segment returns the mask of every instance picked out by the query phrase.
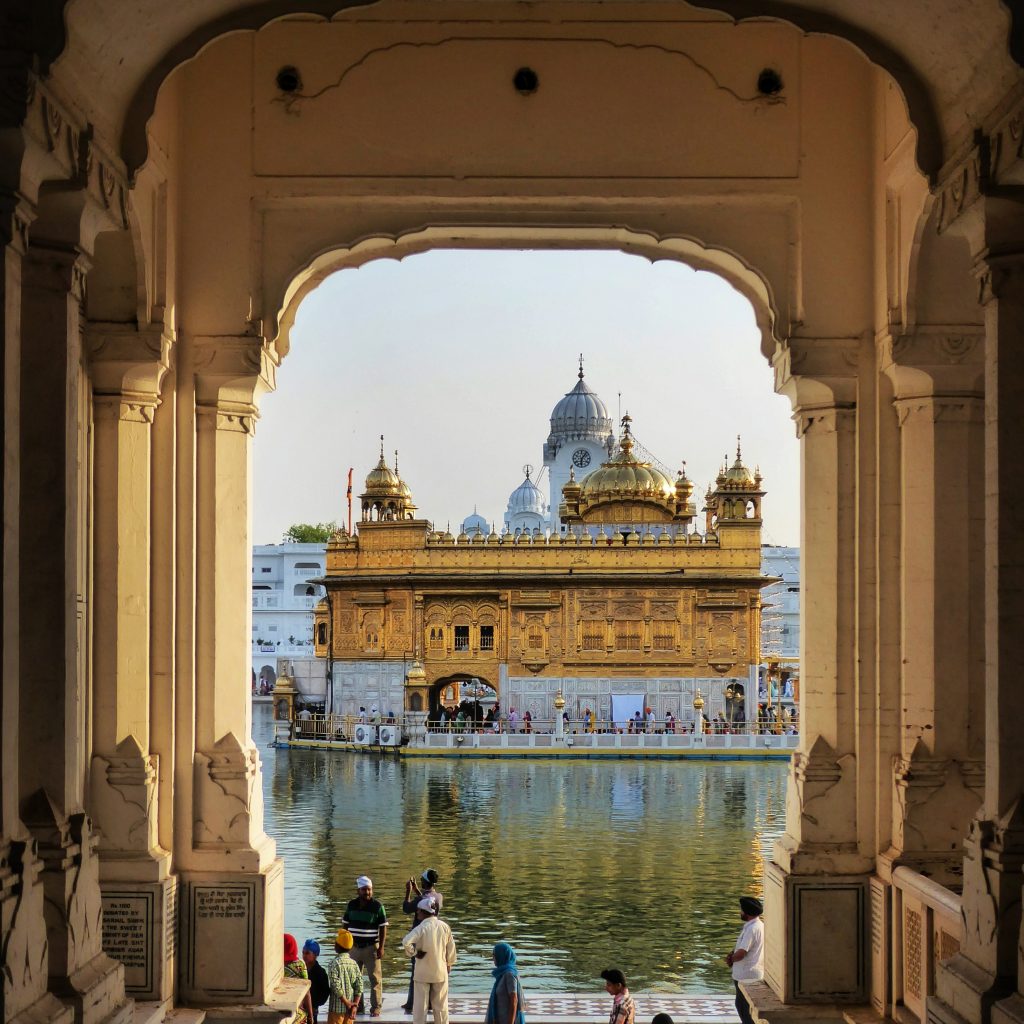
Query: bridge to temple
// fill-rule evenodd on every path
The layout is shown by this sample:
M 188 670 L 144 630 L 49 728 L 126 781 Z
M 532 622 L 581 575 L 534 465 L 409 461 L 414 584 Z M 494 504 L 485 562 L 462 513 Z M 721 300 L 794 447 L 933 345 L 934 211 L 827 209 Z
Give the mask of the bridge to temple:
M 1024 1017 L 1020 956 L 1024 751 L 1018 735 L 1020 622 L 1024 619 L 1024 343 L 1020 26 L 1016 6 L 989 0 L 877 5 L 848 0 L 564 3 L 230 0 L 127 7 L 116 0 L 9 0 L 0 15 L 5 82 L 0 110 L 4 562 L 0 891 L 4 1020 L 113 1021 L 190 1006 L 211 1020 L 295 1001 L 281 984 L 282 862 L 263 828 L 259 755 L 250 738 L 250 447 L 262 395 L 276 385 L 298 304 L 329 272 L 439 247 L 613 248 L 718 272 L 751 302 L 778 390 L 790 398 L 802 454 L 801 739 L 791 765 L 786 832 L 766 870 L 767 982 L 751 995 L 762 1016 L 839 1016 L 842 1008 L 974 1024 Z

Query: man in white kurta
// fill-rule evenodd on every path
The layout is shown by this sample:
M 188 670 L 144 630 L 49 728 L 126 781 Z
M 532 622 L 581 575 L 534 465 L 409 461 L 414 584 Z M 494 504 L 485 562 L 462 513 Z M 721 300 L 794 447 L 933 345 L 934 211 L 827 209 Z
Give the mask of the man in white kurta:
M 455 943 L 450 927 L 437 916 L 437 902 L 428 896 L 417 904 L 417 924 L 402 940 L 402 946 L 408 956 L 415 958 L 414 975 L 413 1024 L 426 1024 L 427 1006 L 432 1007 L 434 1024 L 448 1024 L 448 975 L 457 958 Z

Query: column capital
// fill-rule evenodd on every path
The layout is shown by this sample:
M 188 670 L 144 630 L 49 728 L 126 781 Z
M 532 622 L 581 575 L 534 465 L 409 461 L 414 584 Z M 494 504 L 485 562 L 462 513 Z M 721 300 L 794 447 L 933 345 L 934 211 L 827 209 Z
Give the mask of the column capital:
M 89 323 L 85 331 L 85 346 L 97 412 L 114 410 L 119 418 L 132 421 L 140 418 L 151 423 L 153 412 L 158 404 L 162 381 L 169 368 L 173 346 L 173 336 L 162 324 L 150 324 L 140 328 L 129 324 L 103 323 Z
M 813 409 L 833 407 L 854 407 L 856 403 L 857 372 L 861 339 L 855 337 L 813 338 L 796 337 L 779 342 L 771 361 L 775 374 L 775 390 L 790 398 L 795 413 L 800 414 Z
M 984 351 L 985 333 L 983 325 L 928 325 L 900 334 L 883 333 L 877 340 L 879 367 L 892 381 L 897 399 L 931 395 L 960 395 L 982 397 L 984 388 Z
M 29 228 L 35 217 L 35 207 L 23 196 L 16 192 L 0 190 L 0 247 L 11 247 L 23 257 L 27 252 L 29 243 Z
M 201 336 L 193 339 L 192 348 L 195 377 L 197 411 L 201 418 L 212 421 L 216 428 L 253 434 L 258 416 L 257 400 L 263 394 L 273 390 L 276 385 L 276 370 L 279 360 L 275 349 L 262 338 L 247 336 Z
M 84 251 L 75 246 L 31 242 L 26 251 L 26 268 L 31 271 L 30 282 L 32 286 L 59 293 L 65 293 L 80 303 L 84 298 L 86 276 L 91 266 L 91 261 Z

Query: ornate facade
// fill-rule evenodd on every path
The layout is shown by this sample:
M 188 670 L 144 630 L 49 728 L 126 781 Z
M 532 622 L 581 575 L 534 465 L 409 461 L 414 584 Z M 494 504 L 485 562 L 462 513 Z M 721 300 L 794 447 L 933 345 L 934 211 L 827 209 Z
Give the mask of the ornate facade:
M 298 305 L 329 273 L 438 248 L 611 248 L 718 273 L 749 300 L 776 389 L 791 401 L 801 452 L 801 734 L 789 781 L 786 832 L 766 868 L 766 983 L 751 994 L 763 1019 L 841 1021 L 848 1006 L 945 1024 L 1010 1024 L 1024 1019 L 1021 900 L 1024 856 L 1024 746 L 1019 739 L 1021 623 L 1024 619 L 1024 344 L 1024 17 L 1019 4 L 990 0 L 873 4 L 846 0 L 487 4 L 411 0 L 126 4 L 118 0 L 10 0 L 0 6 L 4 88 L 0 100 L 0 201 L 3 463 L 0 910 L 4 1021 L 128 1021 L 145 1000 L 155 1021 L 170 1007 L 248 1006 L 253 1021 L 282 993 L 283 864 L 264 829 L 260 756 L 250 737 L 251 442 L 262 396 L 283 378 Z M 548 544 L 508 549 L 518 558 L 582 552 Z
M 571 469 L 559 507 L 560 529 L 449 534 L 413 517 L 408 487 L 380 461 L 367 478 L 362 520 L 354 537 L 339 531 L 327 546 L 327 596 L 316 611 L 316 654 L 332 661 L 331 678 L 338 683 L 333 706 L 346 714 L 368 700 L 363 689 L 343 684 L 376 664 L 372 679 L 390 678 L 387 700 L 394 704 L 394 688 L 411 662 L 421 662 L 433 695 L 450 682 L 477 678 L 493 686 L 504 704 L 550 719 L 556 692 L 562 689 L 573 715 L 588 707 L 607 718 L 612 692 L 644 693 L 658 716 L 693 717 L 692 702 L 699 687 L 710 700 L 711 711 L 722 709 L 726 685 L 748 685 L 759 662 L 761 479 L 744 465 L 739 451 L 706 496 L 704 533 L 693 528 L 697 513 L 691 499 L 692 485 L 682 470 L 675 480 L 635 454 L 630 417 L 626 415 L 615 454 L 577 482 Z

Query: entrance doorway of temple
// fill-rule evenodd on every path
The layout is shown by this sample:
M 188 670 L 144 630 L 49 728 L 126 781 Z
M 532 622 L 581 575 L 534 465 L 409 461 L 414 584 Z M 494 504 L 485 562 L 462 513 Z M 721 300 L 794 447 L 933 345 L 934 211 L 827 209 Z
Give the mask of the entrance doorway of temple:
M 428 717 L 428 729 L 439 730 L 480 729 L 491 726 L 500 711 L 498 690 L 486 679 L 463 672 L 455 672 L 437 681 L 430 690 L 430 709 Z

